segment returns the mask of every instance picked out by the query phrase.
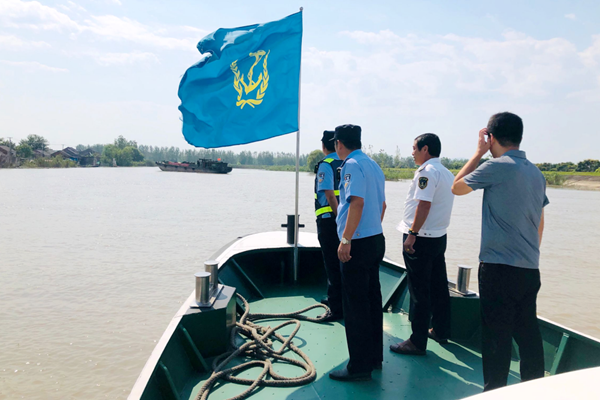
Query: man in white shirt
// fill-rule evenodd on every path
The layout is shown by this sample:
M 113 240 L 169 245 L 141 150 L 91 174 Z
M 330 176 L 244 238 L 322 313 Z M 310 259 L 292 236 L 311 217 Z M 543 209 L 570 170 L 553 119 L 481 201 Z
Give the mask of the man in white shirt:
M 426 133 L 417 137 L 414 141 L 412 154 L 416 164 L 420 166 L 416 172 L 405 201 L 404 216 L 397 228 L 403 235 L 403 255 L 408 274 L 408 283 L 410 294 L 410 315 L 412 334 L 410 338 L 400 343 L 389 346 L 391 350 L 400 354 L 425 355 L 428 337 L 444 345 L 450 336 L 450 303 L 445 258 L 447 239 L 446 232 L 449 225 L 454 197 L 451 190 L 454 178 L 453 174 L 441 164 L 439 157 L 441 152 L 441 142 L 436 134 Z M 431 321 L 433 328 L 429 329 Z

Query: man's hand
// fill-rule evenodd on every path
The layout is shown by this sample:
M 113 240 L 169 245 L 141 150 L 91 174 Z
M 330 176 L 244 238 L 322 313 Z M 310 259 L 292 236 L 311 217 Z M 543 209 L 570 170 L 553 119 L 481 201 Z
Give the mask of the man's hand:
M 350 255 L 351 247 L 351 243 L 346 244 L 342 244 L 341 241 L 338 248 L 338 257 L 340 261 L 344 263 L 348 262 L 352 258 Z
M 412 235 L 409 234 L 404 242 L 403 246 L 403 250 L 407 253 L 409 254 L 413 254 L 415 253 L 414 246 L 413 248 L 415 241 L 416 243 L 416 236 Z
M 481 158 L 490 150 L 491 145 L 491 141 L 488 135 L 488 133 L 487 128 L 484 128 L 479 131 L 479 138 L 477 146 L 476 154 Z M 487 142 L 486 139 L 486 135 L 487 137 Z
M 451 189 L 453 194 L 458 195 L 465 195 L 473 191 L 464 181 L 464 177 L 476 170 L 482 157 L 491 149 L 491 139 L 488 137 L 486 142 L 486 136 L 488 136 L 487 128 L 484 128 L 479 131 L 479 135 L 476 153 L 471 158 L 462 168 L 457 175 L 456 175 Z

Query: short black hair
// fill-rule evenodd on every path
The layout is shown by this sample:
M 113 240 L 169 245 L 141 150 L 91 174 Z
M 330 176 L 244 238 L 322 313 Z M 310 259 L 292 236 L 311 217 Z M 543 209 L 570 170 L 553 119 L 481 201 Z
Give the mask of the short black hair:
M 335 152 L 335 141 L 331 140 L 322 140 L 322 142 L 327 150 L 333 152 Z
M 416 137 L 415 140 L 418 150 L 421 150 L 424 146 L 428 145 L 428 153 L 433 157 L 439 157 L 441 152 L 441 142 L 439 138 L 436 134 L 430 133 L 425 133 Z
M 362 147 L 362 145 L 361 140 L 346 140 L 338 139 L 338 141 L 342 142 L 347 149 L 350 150 L 354 150 L 361 149 Z
M 488 133 L 492 134 L 494 136 L 501 146 L 505 147 L 514 146 L 519 146 L 522 140 L 523 132 L 523 124 L 522 119 L 518 116 L 509 112 L 502 112 L 493 115 L 490 119 L 487 126 Z

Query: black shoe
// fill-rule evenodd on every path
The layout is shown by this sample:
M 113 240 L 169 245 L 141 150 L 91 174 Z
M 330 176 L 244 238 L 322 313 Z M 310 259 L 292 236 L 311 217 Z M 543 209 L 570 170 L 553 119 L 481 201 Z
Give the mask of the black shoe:
M 378 362 L 380 363 L 376 363 L 373 365 L 373 369 L 378 370 L 382 370 L 382 362 Z
M 371 372 L 351 373 L 348 370 L 346 366 L 342 369 L 330 372 L 329 375 L 330 379 L 341 381 L 367 381 L 371 380 Z
M 406 355 L 413 355 L 422 356 L 426 355 L 426 350 L 418 349 L 409 339 L 407 340 L 396 344 L 390 345 L 390 350 L 396 353 Z
M 448 340 L 447 339 L 443 339 L 438 336 L 437 335 L 433 329 L 429 329 L 431 330 L 428 330 L 428 337 L 440 344 L 448 344 Z
M 339 321 L 344 319 L 343 314 L 332 314 L 327 317 L 323 319 L 323 322 L 332 322 Z
M 321 304 L 325 305 L 329 307 L 329 301 L 328 297 L 325 297 L 321 299 Z

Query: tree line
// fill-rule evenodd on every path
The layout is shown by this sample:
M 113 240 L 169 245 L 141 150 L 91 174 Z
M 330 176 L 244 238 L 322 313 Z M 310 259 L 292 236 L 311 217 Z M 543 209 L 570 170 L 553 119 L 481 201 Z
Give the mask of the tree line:
M 173 146 L 167 147 L 140 145 L 135 141 L 120 136 L 111 144 L 77 145 L 76 150 L 81 151 L 89 149 L 98 154 L 103 165 L 113 165 L 113 158 L 118 166 L 147 165 L 153 165 L 158 161 L 168 161 L 179 162 L 188 161 L 193 162 L 200 158 L 213 159 L 219 159 L 232 165 L 253 166 L 295 166 L 295 153 L 262 151 L 260 152 L 242 151 L 238 153 L 224 149 L 182 149 Z M 372 146 L 367 146 L 364 151 L 383 168 L 402 169 L 416 169 L 412 156 L 402 157 L 398 148 L 392 156 L 382 149 L 378 151 L 374 151 Z M 26 159 L 32 158 L 35 150 L 49 150 L 48 142 L 42 135 L 29 135 L 16 145 L 0 137 L 0 144 L 13 148 L 19 158 Z M 541 171 L 556 172 L 600 172 L 600 160 L 587 159 L 576 164 L 571 162 L 555 163 L 544 163 L 536 164 Z M 299 161 L 300 166 L 307 170 L 312 171 L 316 163 L 322 159 L 324 155 L 321 150 L 315 150 L 310 153 L 301 155 Z M 440 162 L 450 170 L 460 170 L 468 160 L 460 158 L 454 159 L 442 157 Z
M 554 164 L 550 163 L 541 163 L 536 165 L 541 171 L 564 172 L 600 172 L 600 160 L 587 159 L 575 164 L 571 162 L 566 162 Z

